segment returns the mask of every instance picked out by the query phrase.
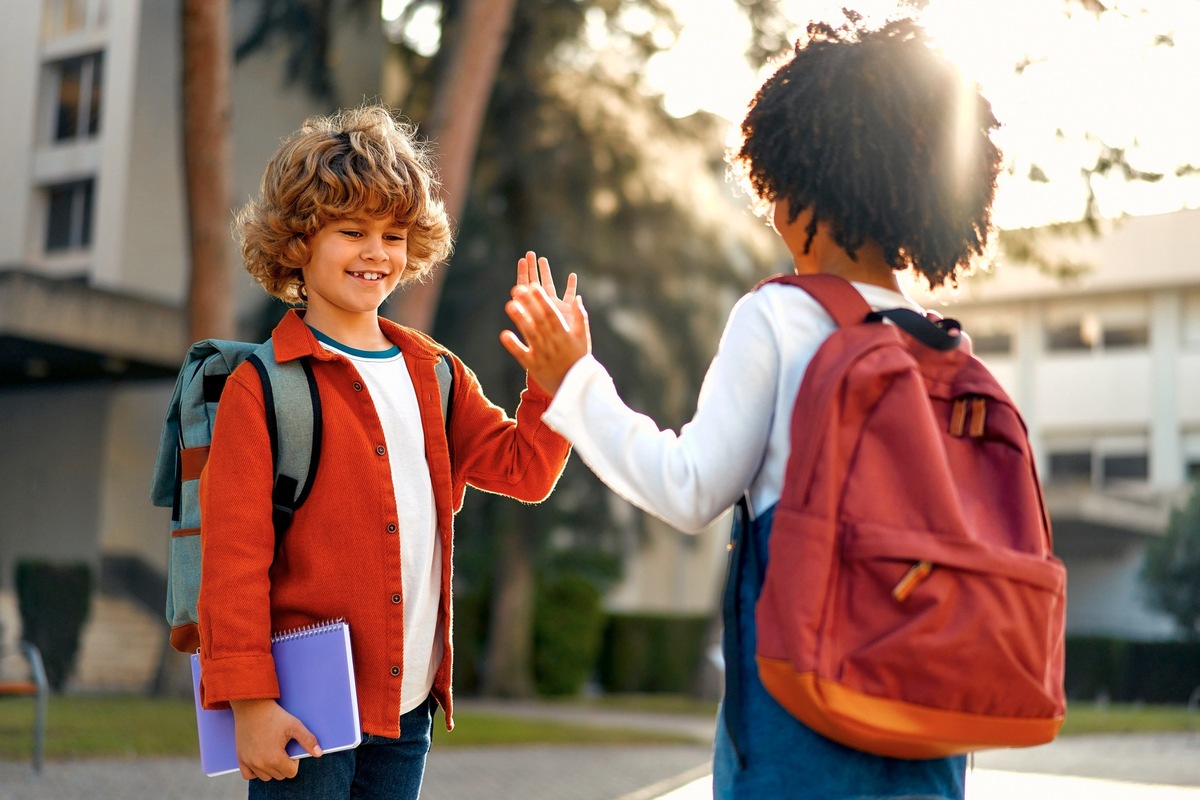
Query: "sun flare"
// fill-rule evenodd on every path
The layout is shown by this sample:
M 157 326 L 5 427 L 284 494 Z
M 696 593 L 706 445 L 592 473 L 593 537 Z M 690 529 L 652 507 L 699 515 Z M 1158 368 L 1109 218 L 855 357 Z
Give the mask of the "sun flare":
M 1192 0 L 1146 0 L 1118 3 L 1113 11 L 1100 15 L 1048 0 L 931 0 L 919 16 L 934 42 L 966 77 L 980 84 L 1002 126 L 995 136 L 1004 152 L 1006 169 L 996 199 L 995 220 L 1001 227 L 1021 227 L 1081 219 L 1086 208 L 1089 187 L 1080 170 L 1094 167 L 1107 148 L 1119 150 L 1131 169 L 1164 176 L 1156 182 L 1125 180 L 1122 168 L 1091 180 L 1097 211 L 1102 216 L 1163 213 L 1200 205 L 1200 136 L 1200 106 L 1189 99 L 1200 74 L 1200 4 Z M 648 81 L 663 91 L 669 111 L 681 116 L 701 108 L 737 123 L 767 70 L 756 73 L 745 62 L 741 43 L 750 31 L 734 0 L 672 0 L 684 28 L 676 47 L 652 63 Z M 852 7 L 873 24 L 908 12 L 894 0 L 791 0 L 784 4 L 798 36 L 809 20 L 839 21 L 842 7 Z

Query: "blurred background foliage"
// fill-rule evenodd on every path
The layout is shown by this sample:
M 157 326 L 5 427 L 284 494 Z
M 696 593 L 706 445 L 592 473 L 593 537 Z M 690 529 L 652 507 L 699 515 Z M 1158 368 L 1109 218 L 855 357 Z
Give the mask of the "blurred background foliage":
M 734 301 L 759 279 L 784 268 L 784 254 L 763 222 L 751 215 L 724 176 L 725 121 L 705 113 L 674 119 L 640 81 L 650 56 L 669 45 L 676 30 L 674 17 L 661 0 L 516 0 L 484 116 L 465 194 L 447 206 L 459 211 L 455 254 L 443 270 L 431 332 L 475 370 L 491 399 L 512 411 L 524 385 L 525 375 L 498 345 L 498 333 L 509 324 L 503 310 L 520 256 L 530 249 L 549 258 L 561 288 L 568 272 L 575 272 L 591 319 L 594 352 L 610 370 L 624 399 L 664 427 L 677 428 L 691 416 L 703 373 L 717 346 L 722 323 Z M 621 575 L 621 566 L 644 538 L 644 517 L 616 498 L 574 457 L 550 500 L 536 507 L 473 491 L 456 521 L 456 688 L 503 696 L 575 693 L 592 674 L 606 625 L 600 597 Z M 434 139 L 439 124 L 455 125 L 454 112 L 437 124 L 440 82 L 462 55 L 453 45 L 469 15 L 470 0 L 412 0 L 391 25 L 391 45 L 401 78 L 387 101 Z M 327 101 L 341 94 L 330 82 L 329 15 L 378 13 L 379 0 L 266 0 L 248 36 L 235 47 L 241 57 L 277 39 L 286 45 L 285 76 Z M 761 61 L 780 49 L 786 27 L 775 2 L 742 2 L 759 32 L 747 57 Z M 268 324 L 284 310 L 276 304 L 266 314 Z M 694 618 L 680 624 L 697 631 Z M 670 682 L 691 684 L 691 675 Z

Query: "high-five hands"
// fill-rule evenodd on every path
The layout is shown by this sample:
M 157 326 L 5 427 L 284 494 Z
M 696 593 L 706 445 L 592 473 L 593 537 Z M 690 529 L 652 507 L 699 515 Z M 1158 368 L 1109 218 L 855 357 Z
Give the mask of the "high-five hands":
M 562 300 L 557 297 L 547 258 L 538 258 L 531 250 L 518 262 L 516 283 L 512 290 L 512 298 L 505 306 L 506 312 L 516 326 L 520 336 L 506 329 L 499 336 L 503 345 L 540 387 L 551 394 L 555 393 L 570 367 L 591 351 L 590 332 L 586 310 L 576 292 L 577 276 L 573 273 L 569 274 Z

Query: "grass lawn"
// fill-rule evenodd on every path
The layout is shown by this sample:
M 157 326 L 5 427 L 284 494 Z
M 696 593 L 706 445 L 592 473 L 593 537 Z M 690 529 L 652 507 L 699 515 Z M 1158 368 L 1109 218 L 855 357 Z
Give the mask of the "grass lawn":
M 46 753 L 48 759 L 103 757 L 166 756 L 195 756 L 197 752 L 194 711 L 191 700 L 130 696 L 67 696 L 51 696 L 48 706 Z M 435 748 L 451 747 L 526 744 L 581 744 L 674 743 L 692 741 L 678 735 L 635 729 L 602 728 L 544 720 L 534 720 L 499 714 L 455 712 L 455 731 L 447 734 L 441 714 L 434 719 Z M 31 756 L 34 704 L 29 700 L 11 698 L 0 701 L 0 760 L 25 760 Z M 674 707 L 686 710 L 687 703 L 679 700 Z M 630 703 L 629 708 L 646 707 Z
M 191 756 L 196 754 L 196 736 L 192 704 L 189 700 L 126 696 L 55 696 L 50 699 L 46 749 L 48 759 L 150 756 Z M 592 744 L 665 743 L 689 741 L 671 734 L 635 729 L 602 728 L 499 714 L 457 712 L 455 732 L 446 734 L 440 714 L 435 720 L 435 748 L 522 744 Z M 1189 722 L 1186 707 L 1113 704 L 1103 708 L 1089 703 L 1071 704 L 1062 735 L 1116 732 L 1164 732 L 1187 731 Z M 711 716 L 714 704 L 676 696 L 609 696 L 593 700 L 545 701 L 567 707 L 579 706 Z M 0 760 L 24 760 L 30 758 L 33 702 L 7 698 L 0 703 Z M 1193 722 L 1200 727 L 1200 714 Z
M 1102 706 L 1092 703 L 1077 702 L 1068 704 L 1068 712 L 1060 735 L 1076 735 L 1102 733 L 1131 733 L 1182 732 L 1190 730 L 1187 707 L 1174 705 L 1112 704 Z M 1189 722 L 1200 731 L 1200 714 Z

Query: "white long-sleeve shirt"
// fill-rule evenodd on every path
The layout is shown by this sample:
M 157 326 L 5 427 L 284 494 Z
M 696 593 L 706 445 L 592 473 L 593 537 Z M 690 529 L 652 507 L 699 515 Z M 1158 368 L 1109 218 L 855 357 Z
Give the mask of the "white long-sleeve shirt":
M 742 297 L 732 310 L 715 356 L 703 380 L 694 418 L 678 431 L 660 430 L 656 422 L 624 405 L 606 369 L 591 355 L 571 367 L 542 419 L 570 442 L 579 456 L 617 495 L 684 532 L 702 530 L 747 492 L 752 512 L 764 511 L 779 500 L 790 443 L 790 422 L 797 390 L 813 354 L 834 329 L 834 323 L 812 297 L 796 287 L 771 283 Z M 904 295 L 874 285 L 855 283 L 855 287 L 874 310 L 902 307 L 922 310 Z

